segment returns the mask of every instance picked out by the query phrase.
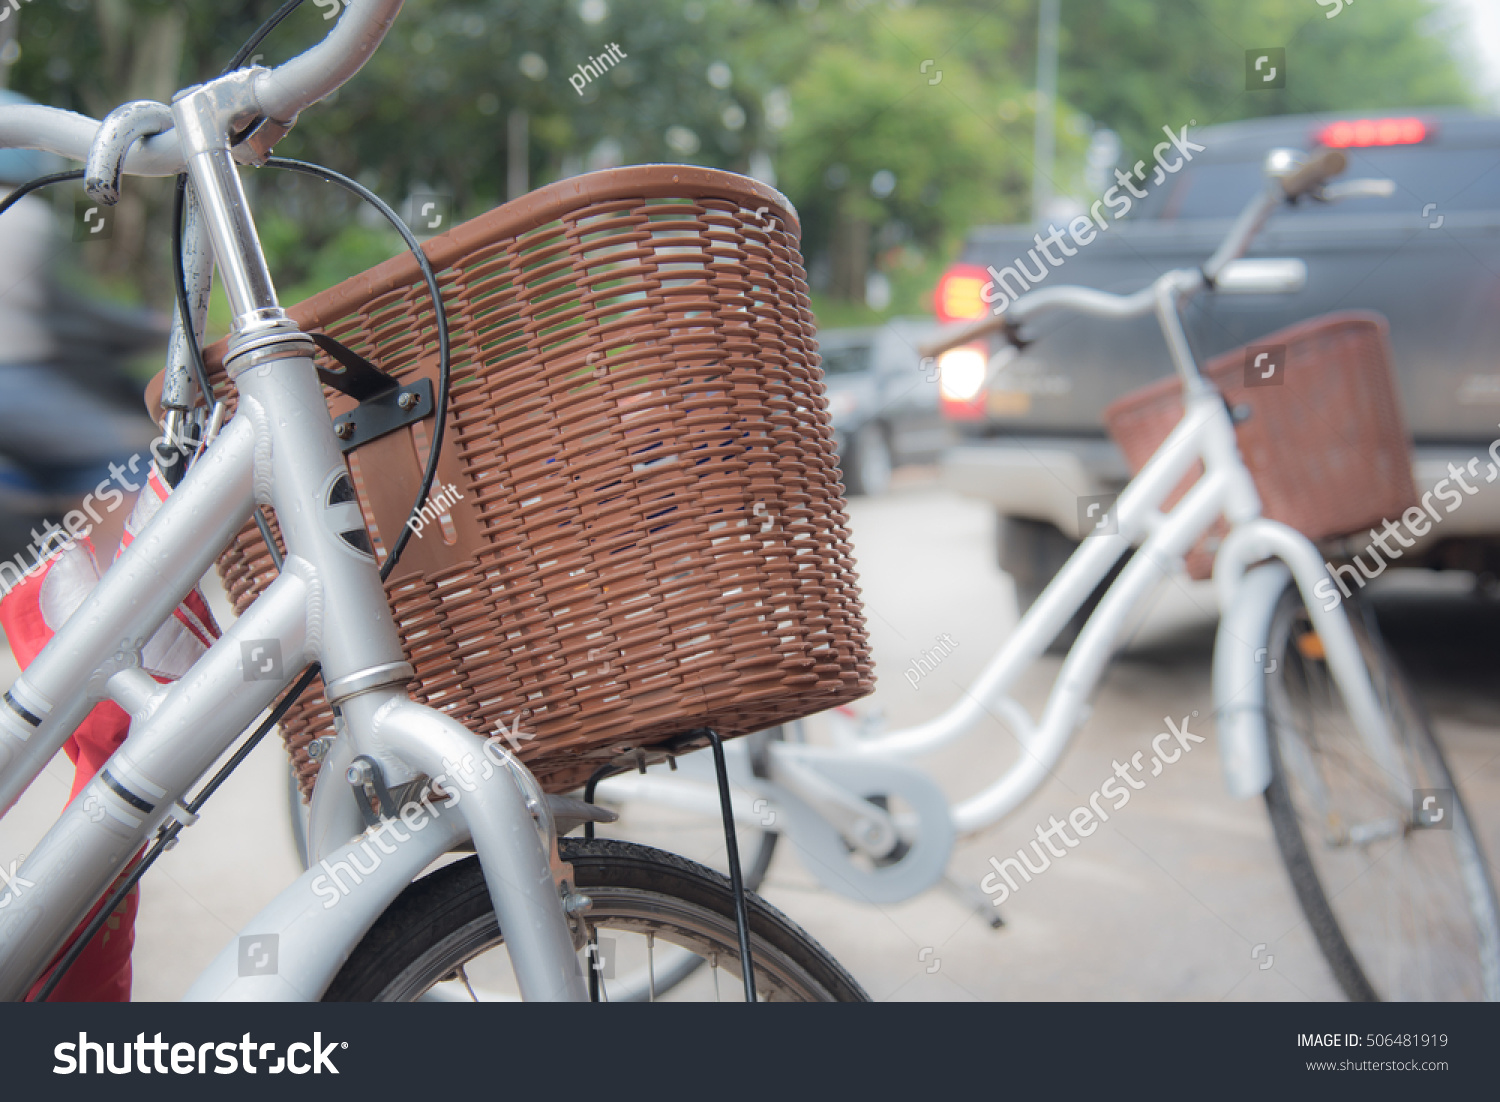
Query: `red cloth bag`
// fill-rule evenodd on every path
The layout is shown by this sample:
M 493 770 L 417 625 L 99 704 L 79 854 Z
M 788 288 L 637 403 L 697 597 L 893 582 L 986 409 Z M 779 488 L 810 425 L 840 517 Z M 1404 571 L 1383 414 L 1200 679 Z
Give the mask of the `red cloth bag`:
M 0 599 L 0 625 L 18 664 L 25 670 L 97 583 L 99 576 L 92 546 L 86 539 L 48 557 L 45 565 Z M 134 888 L 122 901 L 53 992 L 48 1001 L 129 1001 L 132 981 L 131 957 L 140 892 Z M 160 682 L 179 678 L 221 633 L 200 591 L 195 589 L 142 651 L 143 666 Z M 75 799 L 124 741 L 129 731 L 130 717 L 114 702 L 103 702 L 89 713 L 63 748 L 76 769 L 68 803 Z M 120 550 L 126 549 L 170 492 L 154 469 L 129 519 Z M 86 926 L 97 911 L 97 905 L 80 926 Z M 70 938 L 58 955 L 67 951 L 74 939 Z

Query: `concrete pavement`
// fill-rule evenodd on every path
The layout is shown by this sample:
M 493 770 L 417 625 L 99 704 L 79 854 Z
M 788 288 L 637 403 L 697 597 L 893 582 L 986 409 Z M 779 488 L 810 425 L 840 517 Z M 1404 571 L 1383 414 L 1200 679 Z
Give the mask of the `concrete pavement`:
M 994 931 L 975 907 L 942 890 L 886 908 L 857 904 L 820 889 L 783 842 L 763 893 L 815 935 L 881 1000 L 1180 999 L 1292 1000 L 1340 998 L 1289 890 L 1261 801 L 1233 801 L 1224 793 L 1209 722 L 1209 739 L 1151 781 L 1112 820 L 1021 889 L 1000 909 L 1007 926 Z M 892 728 L 930 717 L 956 700 L 1015 623 L 1010 581 L 994 566 L 989 511 L 909 475 L 891 496 L 852 504 L 855 545 L 880 680 L 875 699 Z M 276 741 L 256 751 L 144 881 L 136 960 L 136 999 L 176 999 L 241 925 L 298 873 L 286 811 L 284 754 Z M 1112 763 L 1147 749 L 1167 718 L 1208 713 L 1212 604 L 1207 585 L 1181 579 L 1155 599 L 1098 691 L 1093 714 L 1046 787 L 1007 822 L 961 844 L 949 869 L 958 880 L 975 885 L 990 869 L 988 858 L 1012 855 L 1055 815 L 1062 819 L 1112 774 Z M 1500 852 L 1500 705 L 1485 656 L 1495 619 L 1485 606 L 1443 595 L 1439 585 L 1386 598 L 1413 638 L 1420 681 L 1491 856 Z M 972 794 L 1002 771 L 1014 754 L 1012 739 L 997 724 L 922 762 L 954 800 Z M 65 796 L 72 768 L 60 755 L 0 826 L 0 859 L 23 854 L 47 828 Z M 723 850 L 716 826 L 653 809 L 634 808 L 608 833 L 651 842 L 718 864 Z M 1048 658 L 1017 695 L 1035 713 L 1059 664 Z M 943 638 L 946 657 L 914 687 L 900 673 Z M 15 673 L 7 652 L 0 660 L 0 685 Z

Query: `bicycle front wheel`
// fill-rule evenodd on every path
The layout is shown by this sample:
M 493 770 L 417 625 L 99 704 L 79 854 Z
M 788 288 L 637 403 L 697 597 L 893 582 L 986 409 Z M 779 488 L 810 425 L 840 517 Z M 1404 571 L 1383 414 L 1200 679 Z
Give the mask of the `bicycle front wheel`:
M 1500 999 L 1500 909 L 1474 828 L 1419 700 L 1381 639 L 1371 613 L 1353 600 L 1343 605 L 1395 744 L 1392 755 L 1374 754 L 1350 716 L 1324 658 L 1322 643 L 1294 584 L 1283 595 L 1272 622 L 1268 649 L 1266 702 L 1272 778 L 1265 795 L 1277 842 L 1301 907 L 1338 982 L 1351 1001 Z M 1391 763 L 1406 775 L 1392 777 Z
M 716 872 L 672 854 L 617 840 L 561 839 L 561 857 L 574 868 L 577 889 L 593 901 L 585 920 L 589 940 L 580 954 L 581 964 L 596 971 L 600 1001 L 653 1001 L 666 993 L 659 985 L 686 952 L 709 966 L 672 991 L 672 999 L 743 1001 L 737 932 L 730 881 Z M 368 932 L 324 995 L 325 1001 L 499 1001 L 515 998 L 516 985 L 479 861 L 472 856 L 439 869 L 409 886 Z M 758 999 L 765 1001 L 869 1001 L 859 984 L 813 939 L 769 904 L 750 894 L 751 951 Z

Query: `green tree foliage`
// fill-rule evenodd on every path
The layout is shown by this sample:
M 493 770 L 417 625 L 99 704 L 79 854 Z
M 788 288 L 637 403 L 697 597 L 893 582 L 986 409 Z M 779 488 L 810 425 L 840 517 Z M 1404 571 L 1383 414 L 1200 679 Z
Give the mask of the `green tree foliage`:
M 1023 215 L 1030 176 L 1030 118 L 1001 117 L 999 104 L 1019 102 L 1026 92 L 1014 75 L 989 81 L 955 48 L 964 45 L 964 31 L 952 14 L 932 8 L 815 15 L 806 21 L 806 60 L 790 78 L 791 118 L 779 150 L 780 181 L 805 215 L 808 247 L 830 255 L 829 287 L 837 298 L 862 299 L 871 249 L 901 257 L 903 247 L 925 248 L 942 241 L 946 232 L 976 220 L 1007 220 Z M 991 23 L 1001 46 L 1009 28 Z
M 531 187 L 602 164 L 671 160 L 763 173 L 768 165 L 802 214 L 806 251 L 822 286 L 846 301 L 862 301 L 866 269 L 882 270 L 898 289 L 891 310 L 918 307 L 917 295 L 972 224 L 1021 220 L 1029 214 L 1037 0 L 410 0 L 383 47 L 360 77 L 306 115 L 278 151 L 353 173 L 395 203 L 417 190 L 449 193 L 463 217 L 505 200 L 512 113 L 524 112 L 528 132 L 525 173 Z M 1203 124 L 1256 115 L 1469 102 L 1468 91 L 1435 16 L 1439 0 L 1384 0 L 1347 4 L 1334 20 L 1313 0 L 1062 0 L 1061 96 L 1055 190 L 1083 197 L 1082 158 L 1093 127 L 1114 128 L 1131 160 L 1150 148 L 1163 125 Z M 186 0 L 35 0 L 14 13 L 20 50 L 9 69 L 9 83 L 39 100 L 98 115 L 130 97 L 166 98 L 175 87 L 214 76 L 275 3 L 191 3 Z M 395 238 L 368 223 L 334 188 L 262 172 L 246 173 L 279 279 L 299 292 L 351 273 L 395 248 Z M 112 269 L 159 304 L 167 297 L 163 233 L 169 189 L 161 182 L 132 182 L 112 246 Z M 338 0 L 309 0 L 261 46 L 262 62 L 275 65 L 325 35 Z M 1269 45 L 1287 48 L 1289 80 L 1283 92 L 1245 91 L 1244 52 Z M 567 79 L 613 43 L 625 58 L 581 87 Z
M 1326 16 L 1331 9 L 1306 0 L 1258 0 L 1254 3 L 1195 0 L 1063 0 L 1061 94 L 1066 101 L 1118 132 L 1132 157 L 1146 155 L 1164 125 L 1182 125 L 1194 117 L 1202 126 L 1255 116 L 1469 104 L 1473 97 L 1440 31 L 1436 0 L 1382 0 L 1378 3 L 1347 3 L 1332 20 Z M 1278 90 L 1246 91 L 1245 51 L 1280 46 L 1287 50 L 1287 87 Z

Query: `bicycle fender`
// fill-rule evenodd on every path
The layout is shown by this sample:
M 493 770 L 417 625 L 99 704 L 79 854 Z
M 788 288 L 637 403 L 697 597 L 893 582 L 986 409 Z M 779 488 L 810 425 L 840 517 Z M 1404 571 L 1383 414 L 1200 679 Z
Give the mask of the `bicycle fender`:
M 1269 653 L 1269 632 L 1276 605 L 1292 574 L 1282 561 L 1270 561 L 1248 570 L 1243 576 L 1228 607 L 1222 609 L 1215 640 L 1212 681 L 1217 732 L 1226 787 L 1235 799 L 1261 795 L 1271 780 L 1265 701 L 1265 676 Z
M 250 921 L 201 974 L 184 997 L 186 1001 L 318 1001 L 359 941 L 391 903 L 426 867 L 465 839 L 469 831 L 461 814 L 436 801 L 436 815 L 404 817 L 376 837 L 369 832 L 324 856 Z

